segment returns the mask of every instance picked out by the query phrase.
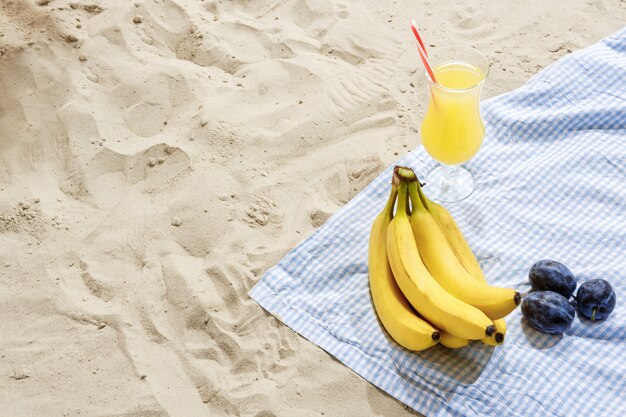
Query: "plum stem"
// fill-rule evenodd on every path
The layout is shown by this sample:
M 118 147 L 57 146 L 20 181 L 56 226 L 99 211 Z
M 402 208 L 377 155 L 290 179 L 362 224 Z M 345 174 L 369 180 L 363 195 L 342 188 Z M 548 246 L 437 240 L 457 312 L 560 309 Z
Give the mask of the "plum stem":
M 591 321 L 595 321 L 595 317 L 597 309 L 597 307 L 594 307 L 592 311 L 591 320 Z

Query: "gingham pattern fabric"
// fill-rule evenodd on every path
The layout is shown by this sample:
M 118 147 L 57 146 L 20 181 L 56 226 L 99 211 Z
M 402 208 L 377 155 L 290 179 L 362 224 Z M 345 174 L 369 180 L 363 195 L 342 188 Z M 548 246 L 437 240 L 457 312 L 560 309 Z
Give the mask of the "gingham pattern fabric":
M 507 317 L 508 331 L 505 345 L 495 348 L 476 343 L 459 351 L 437 346 L 419 354 L 403 350 L 386 335 L 376 318 L 369 295 L 367 257 L 370 225 L 388 197 L 392 166 L 385 171 L 318 230 L 273 267 L 249 293 L 254 300 L 301 335 L 320 346 L 376 386 L 426 416 L 626 416 L 626 28 L 591 47 L 569 55 L 544 70 L 519 89 L 483 102 L 482 109 L 487 131 L 483 148 L 467 166 L 476 178 L 476 192 L 463 202 L 447 205 L 476 254 L 491 284 L 529 291 L 527 272 L 535 261 L 546 258 L 564 262 L 581 282 L 595 277 L 609 280 L 617 294 L 617 308 L 606 321 L 595 323 L 576 318 L 570 330 L 561 337 L 538 333 L 523 319 L 519 307 Z M 435 164 L 421 147 L 397 162 L 414 168 L 422 178 Z

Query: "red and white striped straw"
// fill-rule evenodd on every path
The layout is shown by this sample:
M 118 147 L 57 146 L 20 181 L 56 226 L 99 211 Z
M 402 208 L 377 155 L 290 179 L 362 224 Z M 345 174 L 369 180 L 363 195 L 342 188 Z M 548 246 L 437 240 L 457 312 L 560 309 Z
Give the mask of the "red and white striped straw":
M 410 26 L 415 37 L 417 41 L 417 47 L 422 61 L 424 66 L 430 77 L 433 82 L 437 83 L 436 78 L 433 71 L 431 66 L 428 60 L 428 55 L 425 46 L 419 33 L 417 29 L 415 20 L 412 20 Z

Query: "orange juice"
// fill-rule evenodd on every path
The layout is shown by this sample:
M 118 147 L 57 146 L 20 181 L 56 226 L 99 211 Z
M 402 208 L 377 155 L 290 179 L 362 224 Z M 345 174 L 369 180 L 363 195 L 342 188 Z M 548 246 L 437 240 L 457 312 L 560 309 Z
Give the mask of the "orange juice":
M 433 68 L 438 84 L 431 83 L 430 89 L 431 93 L 429 106 L 421 127 L 422 142 L 428 153 L 439 162 L 449 165 L 455 165 L 468 161 L 477 153 L 482 143 L 485 131 L 479 110 L 479 101 L 481 82 L 486 76 L 480 69 L 467 63 L 459 62 L 448 62 Z

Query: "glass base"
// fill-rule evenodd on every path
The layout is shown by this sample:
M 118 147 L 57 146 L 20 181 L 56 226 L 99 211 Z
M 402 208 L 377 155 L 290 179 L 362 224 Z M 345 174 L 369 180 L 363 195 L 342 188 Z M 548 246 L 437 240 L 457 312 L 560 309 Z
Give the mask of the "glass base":
M 474 179 L 471 173 L 462 167 L 441 165 L 430 172 L 427 176 L 425 182 L 424 192 L 430 197 L 441 202 L 456 202 L 464 199 L 471 195 L 474 189 Z

